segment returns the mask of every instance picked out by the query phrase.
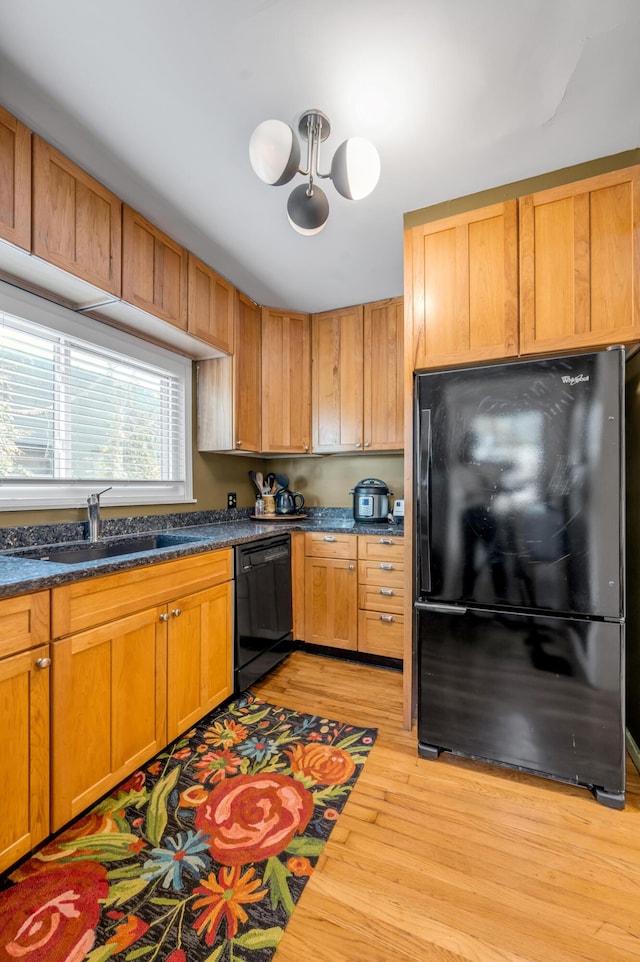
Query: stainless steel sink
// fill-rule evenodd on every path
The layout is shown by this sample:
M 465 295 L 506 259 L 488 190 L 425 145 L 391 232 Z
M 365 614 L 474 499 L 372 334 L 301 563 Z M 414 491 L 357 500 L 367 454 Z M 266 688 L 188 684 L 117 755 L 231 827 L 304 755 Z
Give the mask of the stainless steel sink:
M 75 542 L 41 546 L 2 552 L 6 556 L 17 557 L 34 560 L 47 561 L 63 564 L 78 564 L 140 552 L 170 547 L 177 547 L 201 543 L 203 539 L 196 536 L 185 536 L 177 534 L 160 533 L 135 536 L 109 541 L 89 542 Z

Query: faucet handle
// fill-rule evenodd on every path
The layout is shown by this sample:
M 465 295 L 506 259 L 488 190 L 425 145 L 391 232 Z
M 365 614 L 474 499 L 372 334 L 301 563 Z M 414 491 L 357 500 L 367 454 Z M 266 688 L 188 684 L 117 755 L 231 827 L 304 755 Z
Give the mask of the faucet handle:
M 99 500 L 100 496 L 110 490 L 112 490 L 112 485 L 100 491 L 95 493 L 90 494 L 86 501 L 90 505 L 94 505 L 99 504 Z

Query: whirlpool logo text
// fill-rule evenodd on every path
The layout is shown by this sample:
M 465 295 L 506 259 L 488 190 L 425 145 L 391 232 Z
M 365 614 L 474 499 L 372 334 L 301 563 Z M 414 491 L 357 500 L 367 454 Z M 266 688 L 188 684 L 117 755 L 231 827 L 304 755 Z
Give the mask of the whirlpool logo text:
M 580 374 L 576 376 L 570 376 L 566 375 L 561 377 L 562 382 L 565 384 L 574 385 L 583 382 L 587 382 L 591 379 L 588 375 Z

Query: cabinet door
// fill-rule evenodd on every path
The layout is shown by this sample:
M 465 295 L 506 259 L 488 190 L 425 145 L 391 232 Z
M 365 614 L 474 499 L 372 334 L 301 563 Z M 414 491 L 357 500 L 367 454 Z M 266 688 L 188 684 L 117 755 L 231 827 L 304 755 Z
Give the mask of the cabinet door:
M 404 388 L 403 373 L 404 369 L 403 346 L 404 322 L 403 297 L 383 301 L 364 304 L 364 371 L 363 392 L 364 448 L 371 451 L 402 450 L 404 443 Z
M 232 692 L 232 581 L 214 588 L 176 601 L 168 606 L 168 672 L 169 684 L 167 709 L 169 740 L 175 738 L 223 701 Z
M 516 355 L 518 348 L 518 281 L 517 204 L 513 200 L 408 229 L 405 234 L 405 304 L 407 312 L 406 336 L 411 338 L 412 370 Z
M 121 200 L 39 137 L 33 136 L 33 252 L 49 262 L 119 297 L 121 292 L 121 261 L 122 241 Z
M 305 641 L 309 643 L 349 650 L 357 650 L 358 611 L 357 604 L 357 574 L 355 561 L 306 557 L 305 569 Z
M 239 294 L 238 303 L 237 326 L 233 367 L 233 387 L 235 418 L 235 435 L 232 446 L 235 450 L 255 452 L 261 451 L 261 326 L 260 307 L 242 294 Z
M 534 194 L 520 199 L 520 283 L 521 351 L 529 353 L 592 347 L 638 339 L 640 331 L 640 167 L 636 166 Z
M 31 133 L 26 126 L 0 107 L 0 237 L 27 250 L 31 250 Z
M 2 786 L 2 800 L 0 804 L 0 874 L 49 834 L 49 693 L 50 675 L 48 669 L 49 645 L 45 645 L 0 660 L 0 725 L 3 741 L 0 757 L 0 782 Z
M 363 309 L 361 305 L 341 310 L 312 315 L 312 446 L 314 452 L 360 451 L 363 447 Z
M 56 830 L 163 748 L 166 743 L 166 624 L 159 619 L 163 609 L 153 608 L 52 643 L 53 676 L 52 701 L 52 829 Z
M 188 332 L 228 354 L 233 353 L 233 344 L 235 313 L 237 302 L 236 291 L 234 287 L 191 253 L 188 254 Z
M 124 300 L 166 321 L 183 330 L 187 331 L 187 283 L 188 261 L 187 251 L 139 214 L 123 204 L 122 270 L 122 296 Z
M 268 453 L 305 453 L 310 450 L 311 438 L 311 345 L 310 318 L 308 314 L 295 314 L 262 308 L 262 451 Z

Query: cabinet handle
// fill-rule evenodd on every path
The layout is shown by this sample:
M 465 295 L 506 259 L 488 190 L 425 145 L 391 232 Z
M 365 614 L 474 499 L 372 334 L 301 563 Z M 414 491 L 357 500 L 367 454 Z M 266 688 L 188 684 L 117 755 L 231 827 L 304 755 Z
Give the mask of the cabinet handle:
M 303 447 L 305 451 L 308 451 L 309 449 L 309 445 L 307 444 L 306 443 Z
M 394 618 L 392 615 L 386 614 L 381 614 L 380 616 L 380 620 L 384 622 L 388 622 L 389 623 L 394 622 Z
M 355 569 L 355 565 L 351 563 L 350 563 L 348 567 L 350 571 L 356 570 Z
M 382 544 L 393 545 L 394 543 L 393 539 L 387 538 L 380 538 L 378 543 Z
M 180 608 L 176 608 L 171 611 L 171 613 L 174 617 L 178 617 L 180 616 L 182 612 Z
M 322 539 L 326 542 L 334 542 L 337 540 L 334 536 L 326 535 Z
M 52 663 L 51 657 L 43 657 L 37 659 L 35 663 L 35 667 L 42 670 L 50 667 Z
M 362 446 L 360 441 L 359 441 L 355 443 L 355 447 L 359 449 Z
M 236 446 L 241 446 L 243 442 L 241 441 L 243 440 L 237 440 L 236 442 Z
M 386 596 L 392 596 L 394 595 L 394 591 L 392 589 L 386 588 L 380 588 L 379 591 L 380 594 Z
M 378 567 L 382 570 L 387 570 L 391 571 L 395 570 L 393 565 L 389 563 L 380 563 Z
M 159 619 L 162 622 L 168 622 L 170 617 L 168 613 L 164 613 L 160 614 Z
M 370 446 L 370 442 L 366 441 L 364 447 L 367 448 Z

